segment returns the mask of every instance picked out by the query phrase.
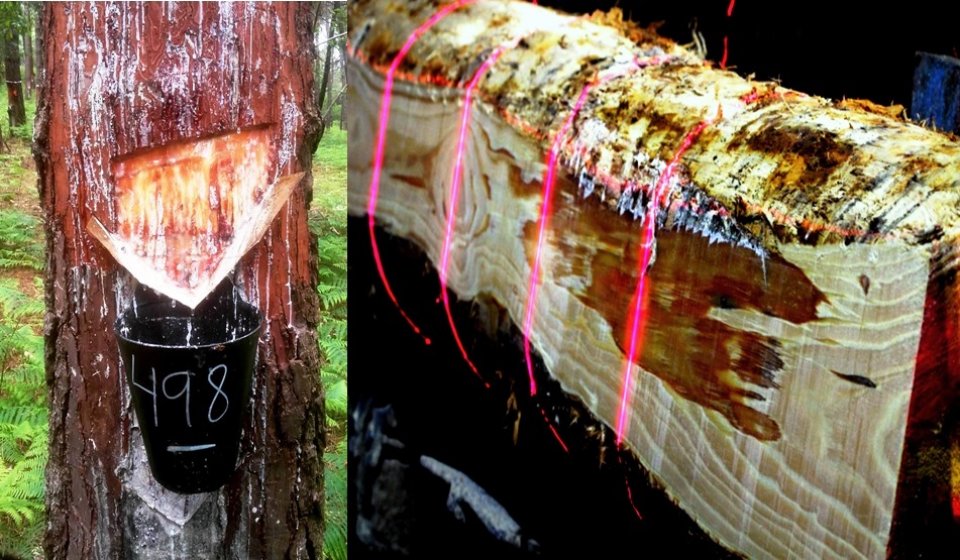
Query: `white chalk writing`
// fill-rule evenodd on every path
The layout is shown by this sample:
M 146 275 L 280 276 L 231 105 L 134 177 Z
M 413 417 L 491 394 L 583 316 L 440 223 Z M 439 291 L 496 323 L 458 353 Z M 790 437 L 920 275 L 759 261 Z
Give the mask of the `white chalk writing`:
M 158 400 L 160 395 L 171 401 L 183 398 L 184 404 L 184 416 L 187 427 L 192 428 L 191 405 L 191 379 L 197 374 L 188 370 L 173 372 L 164 376 L 160 386 L 161 390 L 158 395 L 157 387 L 158 381 L 156 368 L 150 367 L 149 385 L 142 384 L 143 380 L 137 378 L 136 363 L 136 355 L 131 355 L 130 366 L 131 372 L 130 376 L 131 384 L 150 397 L 153 416 L 153 423 L 155 427 L 159 427 Z M 213 388 L 214 392 L 209 404 L 207 418 L 210 423 L 217 423 L 228 413 L 230 404 L 229 396 L 223 389 L 228 377 L 228 367 L 224 364 L 219 364 L 208 369 L 207 382 Z M 185 449 L 192 446 L 168 446 L 168 451 L 190 451 L 195 449 Z M 216 444 L 203 444 L 211 447 Z
M 192 427 L 190 412 L 190 377 L 194 375 L 191 371 L 181 371 L 168 374 L 162 383 L 162 388 L 164 396 L 171 401 L 181 397 L 185 397 L 185 417 L 187 426 Z M 184 378 L 183 386 L 178 393 L 171 395 L 168 391 L 167 384 L 173 379 L 181 376 Z
M 209 444 L 183 445 L 171 445 L 167 446 L 167 452 L 188 452 L 199 451 L 209 449 L 216 447 L 216 444 L 211 443 Z
M 229 408 L 229 399 L 222 389 L 227 377 L 227 368 L 225 364 L 221 364 L 209 369 L 207 378 L 210 385 L 216 392 L 212 400 L 208 409 L 208 418 L 209 422 L 214 423 L 218 422 L 227 412 Z M 213 415 L 213 410 L 221 395 L 223 402 L 223 408 L 219 415 L 214 420 Z M 223 372 L 220 378 L 219 384 L 215 385 L 213 379 L 214 372 L 219 370 Z
M 136 373 L 136 355 L 131 355 L 131 383 L 152 397 L 152 404 L 154 427 L 158 426 L 157 400 L 156 393 L 156 374 L 155 369 L 151 368 L 151 374 L 150 379 L 152 388 L 148 388 L 137 382 Z

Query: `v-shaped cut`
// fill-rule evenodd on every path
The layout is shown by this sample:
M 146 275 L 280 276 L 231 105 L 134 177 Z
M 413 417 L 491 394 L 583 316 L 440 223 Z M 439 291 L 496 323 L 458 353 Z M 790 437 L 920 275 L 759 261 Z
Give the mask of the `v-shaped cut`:
M 111 232 L 95 217 L 88 222 L 87 229 L 138 281 L 192 308 L 199 304 L 237 264 L 242 257 L 260 240 L 304 173 L 281 177 L 271 184 L 271 175 L 276 163 L 269 127 L 261 126 L 206 138 L 175 143 L 117 158 L 112 164 L 115 186 L 115 230 Z

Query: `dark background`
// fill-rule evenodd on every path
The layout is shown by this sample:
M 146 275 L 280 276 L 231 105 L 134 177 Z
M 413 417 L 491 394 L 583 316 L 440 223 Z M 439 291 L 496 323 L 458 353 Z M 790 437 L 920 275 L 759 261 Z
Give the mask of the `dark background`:
M 538 415 L 537 406 L 550 406 L 548 395 L 540 405 L 523 400 L 525 372 L 516 332 L 503 334 L 497 342 L 484 341 L 466 334 L 477 310 L 468 304 L 457 304 L 458 324 L 473 357 L 494 387 L 487 390 L 465 366 L 451 338 L 440 304 L 438 278 L 415 248 L 377 231 L 386 272 L 402 305 L 434 340 L 429 347 L 406 325 L 385 295 L 374 270 L 365 218 L 352 218 L 349 225 L 349 350 L 351 407 L 391 407 L 397 424 L 381 428 L 404 447 L 380 450 L 399 470 L 366 469 L 366 480 L 355 471 L 363 457 L 351 456 L 351 530 L 358 510 L 357 487 L 366 484 L 365 495 L 391 499 L 385 510 L 374 514 L 369 503 L 359 504 L 365 515 L 393 516 L 394 535 L 417 557 L 525 557 L 489 538 L 475 518 L 462 525 L 445 509 L 447 486 L 416 467 L 420 454 L 430 455 L 464 472 L 491 494 L 541 546 L 541 556 L 604 558 L 629 550 L 632 556 L 657 556 L 665 543 L 675 555 L 702 558 L 721 557 L 724 551 L 711 545 L 681 511 L 670 506 L 659 492 L 643 486 L 646 475 L 612 455 L 600 456 L 599 447 L 563 454 Z M 960 42 L 960 35 L 935 1 L 918 0 L 880 11 L 875 3 L 810 0 L 805 2 L 738 0 L 732 17 L 726 18 L 727 0 L 688 2 L 619 2 L 626 16 L 644 25 L 661 21 L 660 33 L 683 44 L 690 43 L 693 23 L 706 39 L 709 59 L 720 60 L 724 35 L 729 36 L 729 65 L 742 74 L 755 73 L 758 79 L 777 79 L 786 87 L 831 98 L 853 97 L 903 105 L 909 110 L 916 50 L 953 54 Z M 580 0 L 544 1 L 540 3 L 576 12 L 610 8 L 618 3 Z M 351 535 L 350 554 L 353 559 L 397 556 L 368 548 Z M 512 431 L 518 416 L 505 405 L 512 394 L 521 401 L 520 437 L 515 443 Z M 638 520 L 626 495 L 627 479 L 633 487 L 633 501 L 645 518 Z
M 727 0 L 693 1 L 621 1 L 544 0 L 539 3 L 578 13 L 618 5 L 627 17 L 644 25 L 661 21 L 660 33 L 682 44 L 692 43 L 690 30 L 694 22 L 706 40 L 710 60 L 719 61 L 722 55 L 724 34 L 729 36 L 730 51 L 728 61 L 741 75 L 756 74 L 757 79 L 779 79 L 782 85 L 808 93 L 838 99 L 843 97 L 866 98 L 881 104 L 900 103 L 909 109 L 916 51 L 955 55 L 960 48 L 960 23 L 945 12 L 957 6 L 953 3 L 922 0 L 888 3 L 889 7 L 881 7 L 881 2 L 832 0 L 781 1 L 771 0 L 737 0 L 732 17 L 726 18 Z

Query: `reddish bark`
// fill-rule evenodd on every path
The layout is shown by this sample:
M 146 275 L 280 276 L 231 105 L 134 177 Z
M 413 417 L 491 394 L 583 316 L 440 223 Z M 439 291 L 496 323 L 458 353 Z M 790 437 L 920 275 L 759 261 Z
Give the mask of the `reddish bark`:
M 315 291 L 316 249 L 307 227 L 307 208 L 311 196 L 310 159 L 321 128 L 313 102 L 312 40 L 317 8 L 310 4 L 150 3 L 66 3 L 46 6 L 43 16 L 46 73 L 37 120 L 37 161 L 48 232 L 46 355 L 51 415 L 45 553 L 52 558 L 101 558 L 142 557 L 168 550 L 184 557 L 262 558 L 319 557 L 322 543 L 322 485 L 323 413 L 315 334 L 318 304 Z M 82 227 L 94 216 L 111 229 L 117 228 L 110 162 L 135 150 L 260 124 L 271 126 L 277 153 L 275 174 L 308 173 L 261 242 L 240 262 L 234 279 L 266 318 L 237 474 L 219 493 L 184 497 L 165 492 L 151 482 L 112 332 L 116 313 L 129 303 L 134 287 L 130 278 Z

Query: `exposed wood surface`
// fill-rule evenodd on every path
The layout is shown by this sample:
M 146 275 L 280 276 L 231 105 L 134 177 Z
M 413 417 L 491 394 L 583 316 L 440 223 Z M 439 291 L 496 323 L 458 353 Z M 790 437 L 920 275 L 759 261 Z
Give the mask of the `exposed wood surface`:
M 960 180 L 960 145 L 946 136 L 891 118 L 868 102 L 834 103 L 710 68 L 672 43 L 635 32 L 636 45 L 616 30 L 520 2 L 484 2 L 457 9 L 414 43 L 396 80 L 376 223 L 420 245 L 439 267 L 464 85 L 489 52 L 514 37 L 525 37 L 494 64 L 476 90 L 447 281 L 459 298 L 492 297 L 521 325 L 537 242 L 546 154 L 584 84 L 638 60 L 668 60 L 595 85 L 561 143 L 561 168 L 553 200 L 530 339 L 553 376 L 612 427 L 615 423 L 644 216 L 654 185 L 691 130 L 707 122 L 666 184 L 649 283 L 648 322 L 638 365 L 626 442 L 682 508 L 725 546 L 753 557 L 884 557 L 895 515 L 902 517 L 913 485 L 926 484 L 902 469 L 904 449 L 926 437 L 957 396 L 950 338 L 940 349 L 931 344 L 936 317 L 955 309 L 951 299 L 930 293 L 951 292 Z M 367 213 L 373 151 L 386 69 L 410 33 L 438 9 L 432 2 L 404 3 L 357 1 L 352 7 L 350 213 Z M 926 506 L 937 510 L 947 492 Z
M 45 80 L 36 125 L 37 165 L 47 233 L 46 303 L 46 362 L 50 411 L 50 456 L 46 477 L 47 529 L 44 554 L 51 558 L 316 558 L 322 545 L 322 505 L 323 395 L 318 383 L 316 249 L 307 226 L 311 158 L 321 126 L 313 106 L 313 38 L 316 6 L 290 3 L 73 3 L 45 4 L 43 19 Z M 94 217 L 113 233 L 119 230 L 113 162 L 142 151 L 260 125 L 268 131 L 270 159 L 266 185 L 283 176 L 306 172 L 260 242 L 241 260 L 232 278 L 245 299 L 256 305 L 264 319 L 236 474 L 220 491 L 183 497 L 163 489 L 150 476 L 113 330 L 116 315 L 132 303 L 137 283 L 84 228 Z
M 271 129 L 260 127 L 152 148 L 122 157 L 113 163 L 115 207 L 112 215 L 118 230 L 111 233 L 95 216 L 87 224 L 88 232 L 99 240 L 115 259 L 139 281 L 191 307 L 195 307 L 232 271 L 243 256 L 260 240 L 288 199 L 303 173 L 272 179 L 269 171 L 276 166 L 276 150 L 271 148 Z

